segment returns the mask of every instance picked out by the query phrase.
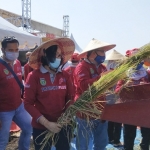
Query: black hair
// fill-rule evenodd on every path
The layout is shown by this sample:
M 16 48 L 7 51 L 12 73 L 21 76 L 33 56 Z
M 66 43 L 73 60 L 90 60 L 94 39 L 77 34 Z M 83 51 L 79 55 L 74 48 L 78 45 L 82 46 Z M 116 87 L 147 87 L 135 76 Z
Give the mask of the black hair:
M 54 63 L 55 59 L 56 59 L 57 45 L 53 45 L 53 46 L 48 47 L 45 51 L 47 59 L 50 61 L 48 62 Z
M 7 36 L 6 38 L 5 36 L 1 43 L 1 47 L 5 49 L 6 48 L 8 43 L 17 43 L 19 46 L 19 41 L 17 40 L 18 39 L 13 36 Z
M 90 54 L 91 56 L 92 51 L 88 51 L 90 52 L 87 52 L 87 58 L 89 58 Z
M 41 64 L 42 62 L 43 66 L 48 65 L 49 62 L 54 63 L 54 62 L 56 59 L 57 45 L 55 45 L 48 47 L 48 48 L 43 50 L 43 51 L 46 55 L 47 56 L 42 56 L 41 59 Z

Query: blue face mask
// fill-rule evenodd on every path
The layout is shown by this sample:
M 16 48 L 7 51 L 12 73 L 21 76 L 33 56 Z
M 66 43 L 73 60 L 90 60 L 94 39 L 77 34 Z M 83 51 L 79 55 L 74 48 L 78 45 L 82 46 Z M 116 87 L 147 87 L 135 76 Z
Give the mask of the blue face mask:
M 56 59 L 54 62 L 55 63 L 51 63 L 50 61 L 49 66 L 55 69 L 59 67 L 61 62 L 61 59 L 57 58 Z
M 105 60 L 105 56 L 103 56 L 97 55 L 95 59 L 94 59 L 97 63 L 98 65 L 104 62 Z
M 140 63 L 139 63 L 135 69 L 136 70 L 142 69 L 140 68 L 142 67 L 144 63 L 142 62 Z

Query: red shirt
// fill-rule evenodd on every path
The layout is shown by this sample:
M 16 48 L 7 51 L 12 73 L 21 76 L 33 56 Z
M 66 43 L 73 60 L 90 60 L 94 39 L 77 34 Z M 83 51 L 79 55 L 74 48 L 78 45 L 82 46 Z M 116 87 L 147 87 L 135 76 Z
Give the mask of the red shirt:
M 103 72 L 107 71 L 106 67 L 102 64 L 97 68 L 96 67 L 94 64 L 89 63 L 84 60 L 82 62 L 78 64 L 74 72 L 74 83 L 76 88 L 75 99 L 76 100 L 82 93 L 88 89 L 89 85 L 91 85 L 100 78 L 100 74 Z
M 64 69 L 70 76 L 71 78 L 72 83 L 71 81 L 72 84 L 72 86 L 73 98 L 75 95 L 75 88 L 73 76 L 74 71 L 76 66 L 71 65 L 71 66 L 68 67 Z
M 20 87 L 16 81 L 14 77 L 7 69 L 4 65 L 0 63 L 0 112 L 3 112 L 15 110 L 17 108 L 18 108 L 22 101 L 21 100 L 21 91 Z M 22 82 L 22 74 L 21 65 L 19 61 L 17 59 L 14 63 L 14 67 L 13 65 L 14 71 L 17 75 L 21 82 Z
M 32 71 L 34 70 L 29 66 L 28 62 L 27 64 L 24 65 L 24 81 L 26 81 L 28 74 Z
M 42 129 L 45 127 L 36 121 L 42 115 L 50 121 L 54 122 L 58 121 L 57 120 L 65 110 L 66 103 L 70 100 L 72 99 L 71 82 L 69 75 L 65 71 L 59 72 L 57 73 L 55 77 L 54 82 L 52 82 L 50 75 L 51 74 L 43 67 L 40 68 L 40 69 L 30 72 L 28 76 L 26 81 L 25 88 L 24 101 L 26 110 L 28 111 L 33 118 L 32 121 L 32 126 L 36 128 L 40 128 Z M 44 68 L 44 69 L 41 70 L 41 68 Z
M 84 60 L 79 64 L 78 64 L 74 72 L 74 83 L 76 88 L 75 99 L 76 101 L 78 97 L 79 98 L 82 93 L 88 89 L 89 85 L 91 85 L 100 78 L 100 74 L 103 72 L 107 71 L 106 67 L 105 66 L 101 64 L 98 68 L 93 64 L 89 63 Z M 85 116 L 83 114 L 77 113 L 77 116 L 81 118 L 85 118 Z M 100 96 L 99 99 L 101 100 L 103 99 L 104 101 L 104 96 Z M 104 105 L 103 101 L 102 104 L 103 105 Z

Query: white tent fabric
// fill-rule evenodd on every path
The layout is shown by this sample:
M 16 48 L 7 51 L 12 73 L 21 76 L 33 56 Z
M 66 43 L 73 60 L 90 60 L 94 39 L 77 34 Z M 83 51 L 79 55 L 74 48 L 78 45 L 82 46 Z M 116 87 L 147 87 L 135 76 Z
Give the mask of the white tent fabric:
M 38 47 L 41 43 L 41 38 L 40 38 L 25 31 L 21 30 L 1 17 L 0 18 L 0 41 L 6 36 L 14 36 L 18 39 L 20 46 L 21 50 L 22 49 L 26 46 L 32 48 L 30 47 L 34 47 L 37 43 Z
M 82 50 L 78 44 L 77 43 L 73 36 L 73 34 L 71 34 L 70 39 L 74 41 L 75 45 L 75 49 L 74 53 L 79 53 L 80 54 Z

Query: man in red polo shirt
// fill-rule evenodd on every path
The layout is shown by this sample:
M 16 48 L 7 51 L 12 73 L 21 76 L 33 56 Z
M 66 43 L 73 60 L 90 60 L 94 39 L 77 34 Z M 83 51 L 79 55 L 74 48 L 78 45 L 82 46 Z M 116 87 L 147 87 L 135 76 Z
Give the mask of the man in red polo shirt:
M 4 150 L 6 147 L 8 142 L 9 136 L 9 132 L 12 121 L 14 121 L 21 129 L 22 130 L 19 141 L 19 145 L 18 149 L 21 150 L 29 150 L 31 134 L 32 134 L 31 121 L 31 117 L 24 108 L 24 106 L 21 99 L 21 90 L 19 85 L 12 74 L 1 62 L 0 65 L 0 150 Z M 11 67 L 16 74 L 20 81 L 22 81 L 22 76 L 21 65 L 19 61 L 17 59 L 19 54 L 18 49 L 19 51 L 19 44 L 18 40 L 14 37 L 5 37 L 1 43 L 1 44 L 3 55 L 1 58 L 3 60 Z
M 79 56 L 81 58 L 85 58 L 82 62 L 78 64 L 74 72 L 74 82 L 76 87 L 75 100 L 77 100 L 83 92 L 87 90 L 89 86 L 93 84 L 96 81 L 107 71 L 106 67 L 101 64 L 104 62 L 105 58 L 105 52 L 115 47 L 115 44 L 110 44 L 103 42 L 101 42 L 95 39 L 92 39 L 86 48 L 83 50 Z M 77 150 L 87 150 L 88 148 L 90 136 L 94 137 L 93 138 L 93 146 L 94 144 L 93 150 L 104 150 L 106 146 L 108 143 L 107 126 L 107 122 L 104 122 L 99 119 L 100 120 L 95 120 L 94 118 L 90 118 L 90 119 L 91 120 L 87 121 L 83 114 L 78 113 L 77 116 L 77 127 L 76 146 Z
M 71 65 L 68 67 L 64 69 L 67 73 L 68 71 L 69 76 L 70 75 L 72 83 L 73 93 L 73 98 L 75 95 L 75 86 L 73 82 L 74 82 L 73 75 L 75 69 L 79 62 L 78 54 L 79 55 L 78 53 L 74 53 L 71 57 Z

